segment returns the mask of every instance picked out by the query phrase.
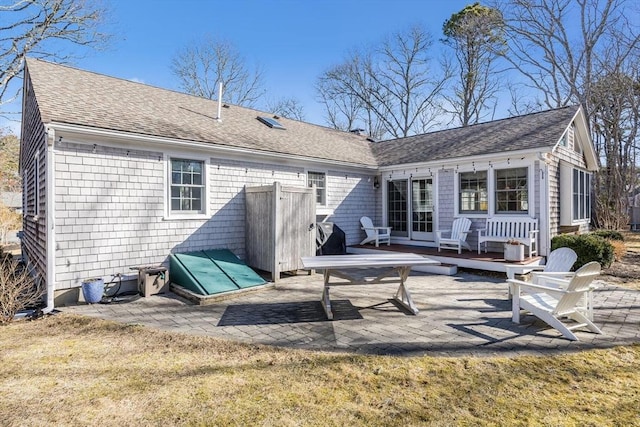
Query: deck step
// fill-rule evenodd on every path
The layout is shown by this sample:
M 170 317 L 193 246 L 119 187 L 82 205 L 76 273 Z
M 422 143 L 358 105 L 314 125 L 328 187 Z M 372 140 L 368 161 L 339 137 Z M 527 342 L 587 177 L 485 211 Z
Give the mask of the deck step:
M 429 265 L 412 267 L 412 271 L 416 271 L 451 276 L 457 274 L 457 266 L 453 264 L 448 264 L 443 263 L 436 265 Z M 398 253 L 393 251 L 387 251 L 379 249 L 373 249 L 354 247 L 349 247 L 348 249 L 350 254 L 365 254 L 386 252 L 389 253 Z
M 438 265 L 418 266 L 412 268 L 412 271 L 417 271 L 435 274 L 452 276 L 457 274 L 457 266 L 450 264 L 442 264 Z

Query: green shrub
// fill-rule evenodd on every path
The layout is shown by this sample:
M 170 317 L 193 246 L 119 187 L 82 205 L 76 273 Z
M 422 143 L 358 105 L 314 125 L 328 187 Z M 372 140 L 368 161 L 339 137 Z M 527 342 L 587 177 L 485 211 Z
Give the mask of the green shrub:
M 551 249 L 554 250 L 561 247 L 568 247 L 574 250 L 578 257 L 572 269 L 574 271 L 591 261 L 596 261 L 601 264 L 602 268 L 608 268 L 614 260 L 614 250 L 613 246 L 609 241 L 602 237 L 593 233 L 577 235 L 566 234 L 557 236 L 552 239 Z
M 615 230 L 599 229 L 600 230 L 595 230 L 592 234 L 599 236 L 605 239 L 612 240 L 620 241 L 624 241 L 624 236 L 620 232 Z

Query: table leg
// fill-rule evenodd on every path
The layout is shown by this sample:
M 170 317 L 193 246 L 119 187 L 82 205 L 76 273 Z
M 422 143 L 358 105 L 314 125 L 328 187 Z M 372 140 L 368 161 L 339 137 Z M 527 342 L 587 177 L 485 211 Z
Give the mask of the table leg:
M 329 320 L 333 320 L 333 316 L 331 307 L 329 287 L 330 270 L 326 269 L 324 271 L 324 285 L 322 299 L 322 304 L 327 317 Z
M 415 305 L 412 299 L 411 295 L 408 290 L 405 286 L 405 282 L 407 278 L 410 271 L 410 267 L 402 267 L 398 269 L 398 273 L 400 277 L 400 285 L 395 295 L 394 299 L 398 302 L 404 307 L 408 309 L 411 313 L 415 315 L 419 313 L 419 311 Z
M 593 321 L 593 289 L 590 289 L 587 293 L 587 303 L 586 301 L 587 307 L 587 318 L 591 321 Z

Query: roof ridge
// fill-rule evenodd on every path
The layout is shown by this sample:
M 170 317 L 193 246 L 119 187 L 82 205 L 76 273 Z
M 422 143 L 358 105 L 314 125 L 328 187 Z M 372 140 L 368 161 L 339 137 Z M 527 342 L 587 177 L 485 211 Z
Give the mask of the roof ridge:
M 532 112 L 515 116 L 511 116 L 479 123 L 477 123 L 465 126 L 458 126 L 450 128 L 435 130 L 437 131 L 428 132 L 404 137 L 387 139 L 379 142 L 384 143 L 390 141 L 400 141 L 400 140 L 418 137 L 426 135 L 431 135 L 444 132 L 450 132 L 461 129 L 469 129 L 475 127 L 492 124 L 491 125 L 505 121 L 522 119 L 526 117 L 541 114 L 554 112 L 570 108 L 579 108 L 579 103 L 566 106 Z
M 214 145 L 266 152 L 287 154 L 324 161 L 377 165 L 372 146 L 366 136 L 294 119 L 282 117 L 281 122 L 288 131 L 275 134 L 257 120 L 258 116 L 272 117 L 275 113 L 228 103 L 231 109 L 222 110 L 222 120 L 215 120 L 218 101 L 119 77 L 115 77 L 65 64 L 61 64 L 29 57 L 26 64 L 28 77 L 33 83 L 37 107 L 44 121 L 74 124 L 97 128 L 202 142 Z
M 429 161 L 440 161 L 444 159 L 529 150 L 553 147 L 570 122 L 581 110 L 580 105 L 571 105 L 492 121 L 470 126 L 448 129 L 402 138 L 384 141 L 375 145 L 374 150 L 378 163 L 382 166 Z
M 27 64 L 33 60 L 54 66 L 62 67 L 82 73 L 92 74 L 94 75 L 112 80 L 117 80 L 126 83 L 143 86 L 160 90 L 196 98 L 216 102 L 218 101 L 180 91 L 175 89 L 171 89 L 153 85 L 146 83 L 129 79 L 122 77 L 114 76 L 91 70 L 89 70 L 66 64 L 49 61 L 40 58 L 28 57 L 27 59 Z
M 171 89 L 158 86 L 121 77 L 113 76 L 95 71 L 83 69 L 73 65 L 54 62 L 39 58 L 33 57 L 26 57 L 27 64 L 33 61 L 41 62 L 53 66 L 62 67 L 82 73 L 86 73 L 112 80 L 116 80 L 124 83 L 142 86 L 149 88 L 168 92 L 184 96 L 195 98 L 199 100 L 217 103 L 218 99 L 212 99 L 180 91 L 176 89 Z M 281 119 L 298 122 L 307 125 L 319 127 L 331 131 L 354 135 L 351 132 L 333 128 L 328 126 L 291 118 L 280 116 Z M 273 115 L 276 113 L 256 108 L 225 102 L 223 97 L 223 104 L 234 108 L 238 108 L 254 112 L 258 115 Z M 366 139 L 365 135 L 362 139 Z

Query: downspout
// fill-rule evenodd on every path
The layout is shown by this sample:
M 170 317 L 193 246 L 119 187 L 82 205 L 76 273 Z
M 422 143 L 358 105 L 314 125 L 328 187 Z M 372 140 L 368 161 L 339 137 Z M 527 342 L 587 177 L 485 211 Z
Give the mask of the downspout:
M 47 314 L 54 310 L 55 274 L 55 215 L 54 211 L 55 205 L 55 152 L 54 148 L 55 138 L 55 131 L 51 128 L 47 128 L 45 140 L 47 146 L 46 155 L 46 204 L 45 206 L 47 218 L 46 224 L 47 228 L 46 257 L 46 266 L 47 288 L 46 306 L 41 312 Z M 24 318 L 32 315 L 36 310 L 28 310 L 15 314 L 14 319 Z
M 55 130 L 52 128 L 47 128 L 46 174 L 46 207 L 47 219 L 46 223 L 47 227 L 46 269 L 47 287 L 47 305 L 43 312 L 46 313 L 53 311 L 54 307 L 55 277 L 55 249 L 56 245 L 55 212 Z
M 548 252 L 550 244 L 550 207 L 548 183 L 549 183 L 549 168 L 547 161 L 546 153 L 538 153 L 540 164 L 539 172 L 540 174 L 540 224 L 539 228 L 540 232 L 539 236 L 540 240 L 539 242 L 538 255 L 548 255 Z

